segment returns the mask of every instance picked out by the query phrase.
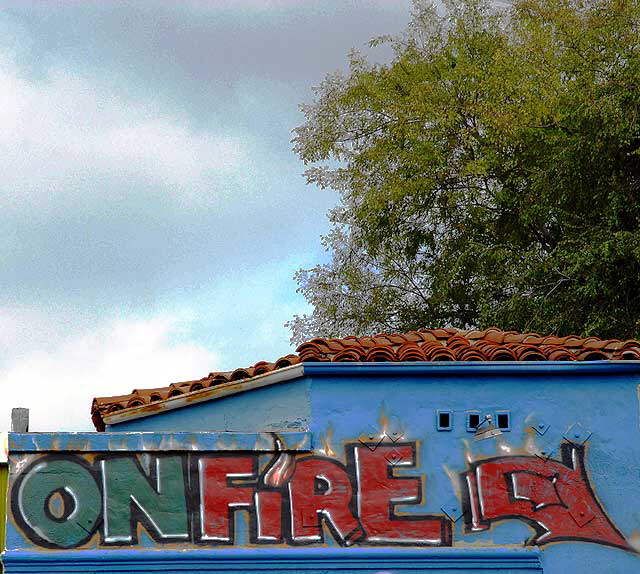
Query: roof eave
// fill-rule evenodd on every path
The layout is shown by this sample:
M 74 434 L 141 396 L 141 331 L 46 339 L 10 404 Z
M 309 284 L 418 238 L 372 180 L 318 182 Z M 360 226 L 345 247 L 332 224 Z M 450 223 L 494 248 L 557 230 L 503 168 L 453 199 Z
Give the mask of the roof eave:
M 254 389 L 294 379 L 303 376 L 304 372 L 303 363 L 277 369 L 274 371 L 255 376 L 249 379 L 227 382 L 205 389 L 201 389 L 180 395 L 157 401 L 144 405 L 132 407 L 101 416 L 102 420 L 106 426 L 158 414 L 187 406 L 221 398 Z

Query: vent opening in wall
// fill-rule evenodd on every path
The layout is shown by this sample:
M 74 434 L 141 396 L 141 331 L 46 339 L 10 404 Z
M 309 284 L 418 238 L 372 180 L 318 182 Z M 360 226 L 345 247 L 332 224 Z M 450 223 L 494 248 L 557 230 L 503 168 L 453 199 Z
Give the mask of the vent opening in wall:
M 496 424 L 497 428 L 503 431 L 510 431 L 510 412 L 506 411 L 497 411 L 496 414 Z
M 466 413 L 467 429 L 468 432 L 476 432 L 477 428 L 481 421 L 480 412 L 476 411 L 469 411 Z
M 438 410 L 436 414 L 436 422 L 438 431 L 448 431 L 452 430 L 453 426 L 453 419 L 451 410 Z

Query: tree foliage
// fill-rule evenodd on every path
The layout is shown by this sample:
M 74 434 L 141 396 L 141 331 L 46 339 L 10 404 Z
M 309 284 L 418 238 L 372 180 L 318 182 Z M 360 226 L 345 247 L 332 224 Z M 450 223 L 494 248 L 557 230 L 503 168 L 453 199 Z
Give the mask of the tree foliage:
M 315 91 L 315 101 L 302 107 L 307 121 L 295 130 L 294 148 L 306 165 L 308 182 L 341 191 L 341 204 L 329 214 L 334 228 L 323 240 L 332 262 L 297 272 L 299 289 L 313 306 L 313 314 L 295 317 L 289 324 L 297 341 L 313 336 L 359 335 L 448 325 L 462 327 L 498 325 L 504 329 L 627 338 L 640 336 L 640 4 L 637 0 L 516 0 L 505 9 L 477 0 L 449 2 L 444 12 L 417 0 L 409 27 L 401 37 L 376 39 L 391 44 L 395 57 L 386 65 L 369 63 L 362 55 L 353 52 L 348 73 L 330 74 Z

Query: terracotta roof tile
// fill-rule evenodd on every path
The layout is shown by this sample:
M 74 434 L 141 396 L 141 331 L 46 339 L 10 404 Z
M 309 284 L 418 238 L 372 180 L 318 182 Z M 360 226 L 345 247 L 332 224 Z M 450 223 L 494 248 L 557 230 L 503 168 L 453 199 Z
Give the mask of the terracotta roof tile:
M 375 346 L 370 348 L 367 353 L 365 357 L 365 362 L 391 362 L 398 361 L 398 359 L 393 346 L 389 345 L 379 344 Z
M 223 383 L 245 380 L 302 362 L 457 361 L 572 361 L 607 360 L 640 360 L 640 342 L 634 340 L 622 341 L 617 339 L 603 340 L 593 337 L 584 338 L 574 335 L 565 337 L 543 336 L 536 333 L 519 333 L 491 327 L 485 330 L 471 330 L 465 331 L 449 328 L 414 331 L 403 334 L 379 334 L 374 337 L 316 338 L 300 345 L 294 354 L 289 354 L 273 362 L 261 361 L 252 366 L 223 372 L 213 372 L 203 379 L 174 383 L 166 387 L 133 390 L 129 395 L 95 398 L 92 404 L 92 417 L 97 430 L 104 430 L 103 416 L 130 408 L 138 407 L 188 393 L 196 393 Z
M 422 347 L 412 342 L 406 342 L 397 349 L 397 356 L 399 361 L 407 362 L 410 361 L 427 361 L 426 357 Z

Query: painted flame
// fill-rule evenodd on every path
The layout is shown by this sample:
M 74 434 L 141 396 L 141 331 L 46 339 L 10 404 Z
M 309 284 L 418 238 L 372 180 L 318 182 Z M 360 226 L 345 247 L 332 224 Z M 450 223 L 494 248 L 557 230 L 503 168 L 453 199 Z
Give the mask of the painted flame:
M 472 464 L 474 461 L 471 451 L 470 442 L 466 439 L 462 439 L 464 447 L 464 454 L 465 460 L 468 464 Z
M 513 454 L 514 450 L 506 441 L 503 436 L 496 436 L 496 448 L 497 452 L 509 455 L 509 454 Z
M 319 438 L 323 446 L 319 451 L 326 456 L 331 456 L 335 458 L 336 454 L 331 445 L 333 433 L 333 428 L 329 427 L 326 432 L 326 439 L 321 433 Z
M 283 451 L 275 459 L 267 471 L 264 476 L 264 484 L 273 487 L 279 487 L 286 483 L 292 474 L 295 467 L 295 461 L 292 455 Z
M 380 438 L 383 438 L 387 436 L 389 424 L 389 420 L 386 414 L 383 406 L 381 406 L 379 419 L 378 421 L 380 426 L 381 432 Z
M 539 450 L 536 446 L 535 441 L 536 432 L 532 429 L 526 431 L 526 434 L 523 447 L 525 451 L 529 454 L 535 454 L 539 452 Z
M 458 473 L 449 468 L 445 463 L 441 466 L 451 482 L 453 488 L 457 498 L 461 499 L 460 484 Z
M 283 450 L 284 446 L 283 439 L 277 433 L 273 433 L 275 451 L 272 460 L 268 465 L 263 477 L 263 481 L 265 485 L 273 487 L 280 487 L 288 481 L 294 471 L 295 465 L 295 457 Z

